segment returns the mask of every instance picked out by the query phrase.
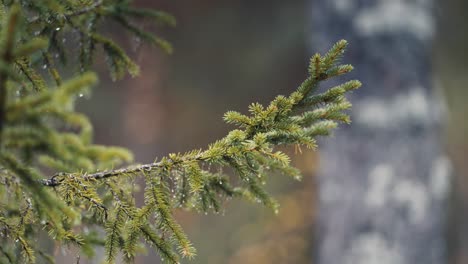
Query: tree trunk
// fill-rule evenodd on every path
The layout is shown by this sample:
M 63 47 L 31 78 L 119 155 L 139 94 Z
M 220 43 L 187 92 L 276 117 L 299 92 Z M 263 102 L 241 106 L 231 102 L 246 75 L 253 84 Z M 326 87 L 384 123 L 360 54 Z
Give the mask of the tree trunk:
M 431 53 L 434 25 L 432 13 L 433 3 L 429 0 L 314 0 L 312 7 L 312 49 L 324 51 L 337 40 L 344 38 L 351 42 L 344 62 L 353 64 L 356 68 L 353 78 L 363 81 L 363 87 L 352 96 L 353 109 L 352 113 L 353 125 L 340 128 L 334 137 L 321 146 L 321 168 L 318 179 L 319 191 L 319 215 L 317 235 L 316 263 L 327 264 L 368 264 L 372 263 L 387 264 L 440 264 L 446 262 L 445 220 L 447 200 L 450 188 L 451 163 L 445 155 L 440 142 L 440 132 L 442 116 L 442 105 L 432 90 Z

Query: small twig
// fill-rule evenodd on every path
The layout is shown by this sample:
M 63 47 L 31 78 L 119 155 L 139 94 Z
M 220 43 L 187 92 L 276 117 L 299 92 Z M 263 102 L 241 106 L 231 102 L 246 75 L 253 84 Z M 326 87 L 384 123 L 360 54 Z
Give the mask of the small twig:
M 175 160 L 168 158 L 162 161 L 145 164 L 112 170 L 102 171 L 90 174 L 86 173 L 81 176 L 83 180 L 87 181 L 92 180 L 101 180 L 122 175 L 128 175 L 140 173 L 150 172 L 155 169 L 168 168 L 186 163 L 197 162 L 202 162 L 213 158 L 212 156 L 208 156 L 205 151 L 193 156 L 183 157 L 179 159 Z M 41 184 L 48 187 L 55 187 L 61 185 L 61 182 L 64 177 L 74 177 L 78 174 L 74 173 L 65 173 L 61 172 L 54 175 L 49 178 L 40 180 Z M 255 152 L 258 148 L 254 148 L 250 150 Z M 222 155 L 223 158 L 227 159 L 227 156 Z
M 185 162 L 197 162 L 205 160 L 209 158 L 202 153 L 194 157 L 182 159 L 174 161 L 170 159 L 163 161 L 140 165 L 138 166 L 133 166 L 114 170 L 110 170 L 98 172 L 90 174 L 84 174 L 82 177 L 83 180 L 100 180 L 108 178 L 126 174 L 126 175 L 138 173 L 143 172 L 149 172 L 155 169 L 162 168 L 166 166 L 171 166 L 178 165 Z M 61 184 L 61 177 L 65 177 L 74 175 L 74 173 L 58 173 L 47 179 L 43 179 L 40 181 L 42 185 L 50 187 L 54 187 Z
M 76 11 L 65 15 L 68 17 L 78 16 L 89 12 L 90 12 L 99 7 L 103 4 L 103 1 L 101 0 L 99 0 L 97 1 L 91 5 L 82 9 Z
M 44 61 L 44 62 L 48 69 L 48 71 L 51 76 L 54 80 L 57 86 L 60 86 L 61 84 L 61 79 L 57 69 L 56 69 L 54 64 L 49 55 L 45 52 L 42 53 Z M 52 34 L 56 34 L 55 32 Z
M 96 9 L 101 6 L 104 2 L 103 0 L 98 0 L 91 5 L 86 7 L 67 14 L 63 14 L 66 19 L 73 17 L 82 15 L 90 12 Z M 42 17 L 38 16 L 28 21 L 28 23 L 34 23 L 38 22 L 41 18 Z

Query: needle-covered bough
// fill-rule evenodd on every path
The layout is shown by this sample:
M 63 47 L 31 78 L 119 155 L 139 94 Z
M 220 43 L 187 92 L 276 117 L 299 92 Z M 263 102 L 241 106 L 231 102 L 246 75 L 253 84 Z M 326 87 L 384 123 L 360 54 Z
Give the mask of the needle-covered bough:
M 344 40 L 339 41 L 324 55 L 315 54 L 310 61 L 308 76 L 302 84 L 288 96 L 278 96 L 267 106 L 255 103 L 250 106 L 248 115 L 230 111 L 224 115 L 225 122 L 238 126 L 223 138 L 203 149 L 170 155 L 152 163 L 111 169 L 124 162 L 129 163 L 133 159 L 127 150 L 92 144 L 92 127 L 87 117 L 74 111 L 75 101 L 97 81 L 96 74 L 84 72 L 71 80 L 63 82 L 54 65 L 54 58 L 65 56 L 56 45 L 45 40 L 46 35 L 56 37 L 68 28 L 82 38 L 82 66 L 88 66 L 91 50 L 100 45 L 107 51 L 114 76 L 121 77 L 123 70 L 134 64 L 117 45 L 97 32 L 95 25 L 102 15 L 115 18 L 131 31 L 138 30 L 138 35 L 168 49 L 168 43 L 131 25 L 126 15 L 146 15 L 166 22 L 171 20 L 167 14 L 131 8 L 126 1 L 89 1 L 88 5 L 59 9 L 64 1 L 49 1 L 40 9 L 34 9 L 35 2 L 21 5 L 0 4 L 3 16 L 0 58 L 0 128 L 1 134 L 0 167 L 0 261 L 13 263 L 34 262 L 37 256 L 53 263 L 49 248 L 40 247 L 45 244 L 36 242 L 44 231 L 48 232 L 49 238 L 61 244 L 79 247 L 83 255 L 92 257 L 97 247 L 104 246 L 107 263 L 113 263 L 119 255 L 128 263 L 149 244 L 156 249 L 164 262 L 178 263 L 180 257 L 195 257 L 195 250 L 181 227 L 173 218 L 173 209 L 180 208 L 205 212 L 219 212 L 225 198 L 238 197 L 261 203 L 277 212 L 278 204 L 265 190 L 264 185 L 273 171 L 300 179 L 300 172 L 290 165 L 290 157 L 274 148 L 281 145 L 316 147 L 316 136 L 327 136 L 340 123 L 350 123 L 349 116 L 344 112 L 352 106 L 345 98 L 346 93 L 358 88 L 361 84 L 355 80 L 318 92 L 319 82 L 350 72 L 353 66 L 338 64 L 347 44 Z M 135 182 L 138 177 L 144 178 L 144 204 L 136 206 L 134 195 L 137 189 Z M 36 69 L 44 64 L 51 81 L 56 85 L 48 85 L 48 81 Z M 38 13 L 29 23 L 23 23 L 25 10 Z

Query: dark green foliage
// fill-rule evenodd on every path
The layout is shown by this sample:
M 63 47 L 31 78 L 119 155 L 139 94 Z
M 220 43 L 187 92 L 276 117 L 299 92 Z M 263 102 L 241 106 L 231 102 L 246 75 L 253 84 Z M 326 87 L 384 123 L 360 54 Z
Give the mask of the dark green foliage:
M 93 257 L 96 248 L 104 246 L 106 250 L 106 262 L 113 263 L 120 255 L 124 261 L 129 262 L 148 245 L 154 247 L 166 263 L 178 263 L 180 257 L 192 258 L 196 251 L 173 216 L 173 210 L 177 208 L 218 213 L 225 198 L 240 197 L 263 204 L 277 213 L 279 204 L 265 191 L 264 185 L 274 171 L 300 179 L 300 171 L 290 166 L 290 157 L 274 147 L 281 145 L 316 147 L 316 137 L 329 134 L 339 123 L 349 123 L 350 119 L 343 111 L 351 107 L 344 94 L 361 86 L 358 81 L 351 81 L 316 94 L 319 82 L 352 71 L 352 66 L 338 64 L 347 43 L 341 40 L 323 57 L 316 53 L 311 59 L 308 78 L 290 96 L 278 96 L 267 106 L 252 104 L 247 115 L 231 111 L 224 115 L 225 122 L 239 127 L 205 149 L 170 155 L 152 163 L 116 169 L 112 168 L 132 161 L 132 155 L 125 149 L 92 144 L 92 127 L 87 118 L 74 110 L 75 100 L 84 94 L 98 81 L 94 73 L 85 72 L 92 66 L 95 49 L 100 48 L 105 52 L 112 77 L 117 80 L 128 72 L 132 75 L 138 74 L 138 68 L 118 44 L 98 31 L 99 21 L 112 18 L 136 36 L 169 52 L 172 48 L 166 41 L 135 26 L 134 18 L 149 17 L 159 24 L 173 26 L 175 22 L 173 17 L 163 12 L 139 9 L 129 6 L 129 1 L 110 0 L 104 1 L 25 0 L 21 1 L 4 1 L 0 6 L 1 21 L 0 78 L 0 263 L 33 263 L 38 257 L 53 263 L 48 249 L 35 242 L 45 231 L 56 243 L 80 248 L 83 255 Z M 56 64 L 70 63 L 69 49 L 64 46 L 63 39 L 67 40 L 67 34 L 78 35 L 79 53 L 77 76 L 64 82 Z M 132 194 L 139 190 L 134 181 L 136 177 L 145 177 L 144 204 L 137 208 Z M 232 176 L 226 175 L 231 169 L 236 173 Z M 98 232 L 105 232 L 105 238 L 100 238 Z M 56 174 L 47 178 L 51 171 Z

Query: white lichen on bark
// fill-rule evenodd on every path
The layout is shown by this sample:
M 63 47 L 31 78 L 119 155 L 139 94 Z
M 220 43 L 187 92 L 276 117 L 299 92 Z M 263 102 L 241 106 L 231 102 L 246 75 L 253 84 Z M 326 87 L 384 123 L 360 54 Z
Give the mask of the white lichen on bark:
M 430 4 L 430 1 L 398 0 L 378 0 L 376 4 L 358 11 L 354 19 L 353 24 L 356 29 L 356 31 L 364 35 L 370 35 L 384 32 L 405 31 L 421 39 L 428 39 L 434 34 L 434 22 L 433 18 L 422 6 Z M 336 7 L 342 9 L 342 8 L 343 7 Z
M 438 264 L 444 263 L 446 255 L 446 244 L 444 240 L 446 203 L 451 184 L 452 167 L 440 143 L 442 122 L 445 118 L 444 104 L 434 90 L 431 63 L 431 42 L 434 31 L 433 0 L 314 0 L 311 21 L 313 32 L 311 36 L 311 50 L 324 49 L 336 39 L 345 38 L 350 41 L 350 51 L 345 59 L 356 67 L 355 77 L 363 82 L 363 89 L 353 95 L 352 125 L 336 131 L 334 139 L 323 143 L 320 153 L 321 159 L 318 179 L 319 199 L 317 254 L 316 263 L 378 264 L 410 264 L 415 263 Z
M 384 163 L 378 165 L 370 171 L 369 176 L 369 183 L 368 190 L 365 197 L 365 201 L 368 206 L 372 208 L 377 208 L 379 209 L 384 206 L 388 203 L 388 196 L 389 190 L 392 186 L 395 177 L 394 173 L 393 168 L 390 164 Z
M 439 99 L 427 94 L 427 90 L 420 87 L 413 88 L 409 88 L 406 92 L 395 95 L 390 98 L 374 97 L 369 97 L 360 101 L 360 103 L 354 106 L 354 110 L 355 116 L 354 120 L 357 124 L 386 129 L 391 128 L 398 128 L 405 124 L 420 124 L 429 125 L 439 121 Z
M 430 176 L 430 190 L 432 195 L 437 199 L 444 199 L 447 195 L 450 189 L 450 183 L 452 180 L 453 170 L 453 166 L 451 162 L 446 155 L 442 155 L 433 161 Z
M 400 264 L 404 263 L 402 260 L 401 251 L 398 245 L 391 244 L 388 240 L 378 233 L 369 233 L 360 236 L 356 239 L 351 248 L 348 254 L 348 258 L 345 260 L 345 264 Z

